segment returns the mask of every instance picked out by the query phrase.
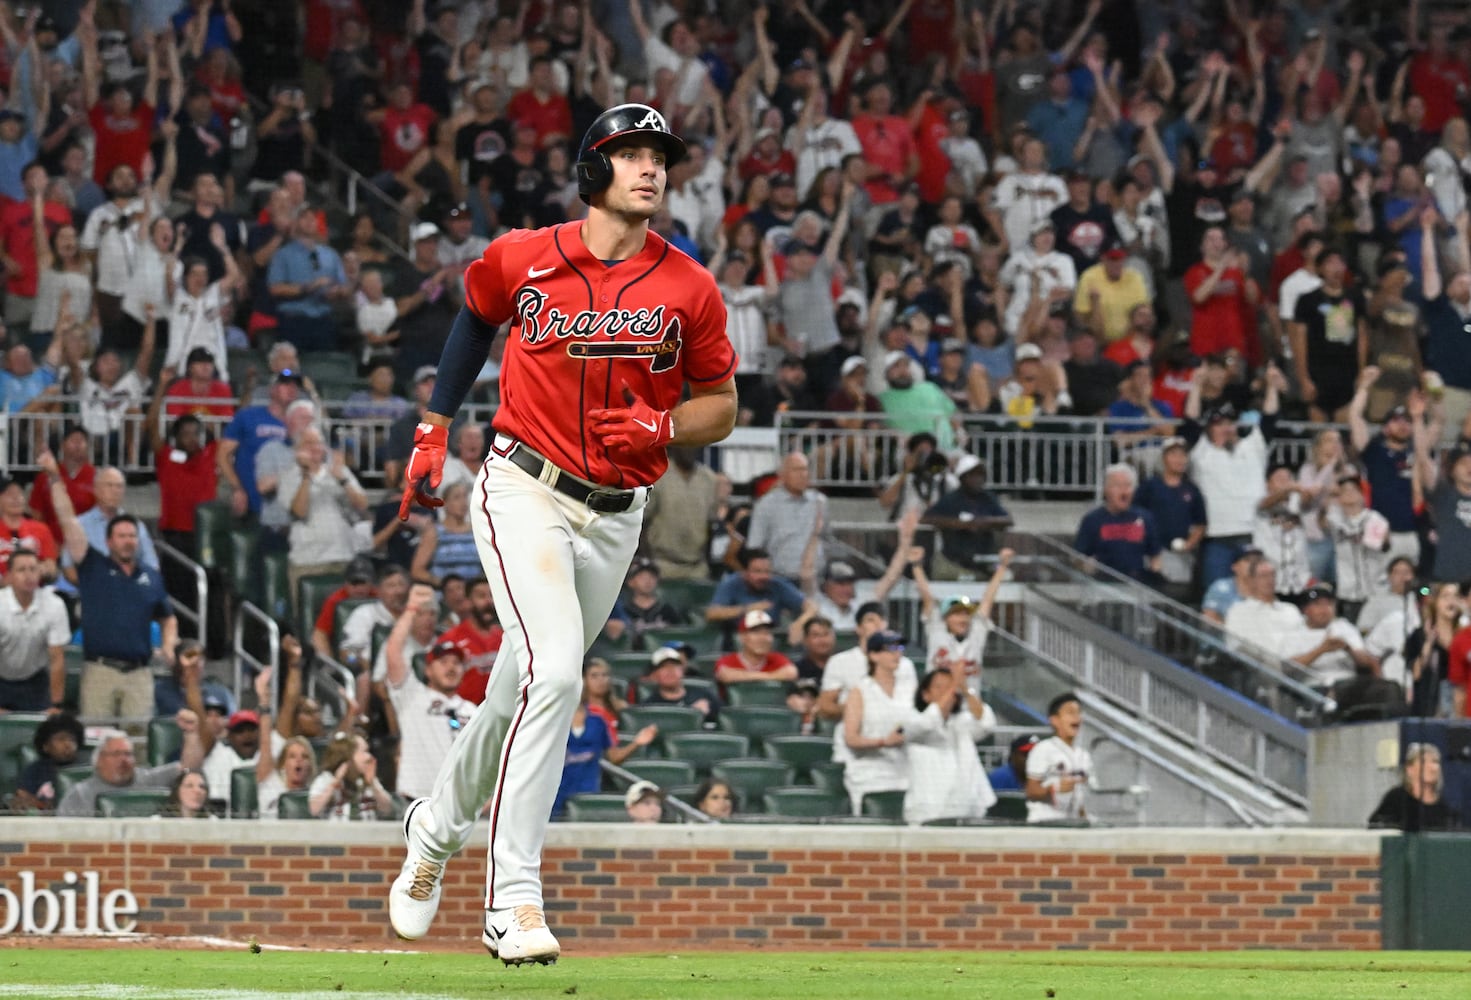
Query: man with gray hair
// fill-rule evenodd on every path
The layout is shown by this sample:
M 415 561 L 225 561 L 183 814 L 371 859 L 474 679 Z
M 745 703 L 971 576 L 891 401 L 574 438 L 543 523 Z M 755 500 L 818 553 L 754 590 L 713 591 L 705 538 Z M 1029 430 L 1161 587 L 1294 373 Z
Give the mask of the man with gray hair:
M 303 393 L 314 400 L 320 399 L 317 389 L 311 380 L 302 373 L 300 355 L 295 345 L 288 341 L 278 340 L 272 346 L 267 355 L 268 375 L 264 382 L 254 387 L 249 394 L 248 401 L 244 405 L 269 405 L 271 398 L 271 388 L 276 377 L 283 372 L 290 372 L 299 378 Z
M 107 550 L 108 526 L 114 518 L 127 512 L 122 506 L 126 490 L 126 477 L 117 467 L 105 466 L 97 471 L 93 484 L 95 505 L 76 517 L 91 547 L 103 551 Z M 144 568 L 156 571 L 161 567 L 148 527 L 140 520 L 137 525 L 138 535 L 138 561 Z M 63 577 L 57 581 L 57 590 L 67 594 L 75 594 L 76 572 L 74 561 L 65 551 L 62 555 Z
M 318 406 L 310 399 L 300 398 L 287 405 L 285 412 L 286 440 L 272 440 L 261 446 L 255 462 L 256 486 L 262 498 L 259 547 L 262 554 L 285 551 L 292 518 L 289 506 L 290 497 L 281 495 L 278 488 L 282 476 L 296 465 L 295 448 L 303 432 L 318 422 Z
M 827 523 L 827 497 L 810 486 L 810 471 L 808 459 L 798 451 L 785 455 L 780 469 L 778 485 L 757 501 L 753 507 L 747 541 L 747 547 L 767 550 L 772 554 L 772 570 L 791 581 L 814 580 L 818 567 L 825 565 L 824 539 L 831 536 Z
M 198 769 L 202 765 L 204 754 L 198 727 L 198 717 L 190 709 L 180 709 L 174 718 L 184 737 L 179 760 L 156 767 L 138 769 L 133 744 L 127 733 L 116 729 L 103 730 L 93 754 L 93 776 L 75 785 L 59 803 L 56 812 L 59 817 L 93 817 L 97 810 L 97 798 L 101 794 L 139 789 L 167 789 L 182 770 Z
M 1139 581 L 1159 572 L 1161 547 L 1153 514 L 1133 504 L 1138 478 L 1133 466 L 1120 463 L 1107 467 L 1104 477 L 1104 504 L 1086 514 L 1080 522 L 1074 546 L 1079 552 L 1125 576 Z

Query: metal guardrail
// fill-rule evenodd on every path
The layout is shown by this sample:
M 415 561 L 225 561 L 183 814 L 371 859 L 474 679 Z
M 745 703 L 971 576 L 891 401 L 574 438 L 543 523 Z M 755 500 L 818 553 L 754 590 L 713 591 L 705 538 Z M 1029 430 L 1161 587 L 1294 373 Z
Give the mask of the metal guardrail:
M 209 591 L 208 576 L 203 567 L 166 542 L 155 538 L 155 548 L 162 560 L 175 564 L 184 572 L 193 577 L 195 584 L 196 607 L 192 608 L 171 594 L 170 601 L 176 615 L 194 626 L 197 639 L 201 646 L 208 648 L 207 626 L 209 605 L 208 600 Z
M 956 446 L 986 462 L 990 487 L 998 492 L 1033 492 L 1058 499 L 1101 499 L 1104 469 L 1114 462 L 1128 460 L 1147 465 L 1153 452 L 1147 447 L 1122 447 L 1108 429 L 1114 421 L 1097 417 L 1034 417 L 1023 422 L 1009 416 L 966 414 L 961 420 Z M 813 485 L 819 488 L 878 488 L 903 467 L 904 443 L 912 431 L 887 428 L 844 429 L 835 425 L 838 419 L 852 419 L 854 414 L 811 411 L 785 411 L 775 415 L 779 455 L 795 450 L 809 456 Z M 1334 429 L 1347 433 L 1344 425 L 1280 422 L 1272 443 L 1271 460 L 1300 465 L 1310 457 L 1313 438 L 1320 430 Z M 1131 425 L 1133 432 L 1146 427 L 1174 426 L 1174 422 Z M 944 421 L 936 421 L 935 432 Z
M 233 679 L 235 695 L 238 704 L 244 689 L 244 669 L 248 665 L 257 673 L 280 663 L 280 649 L 281 633 L 277 622 L 264 611 L 248 601 L 241 601 L 236 613 L 234 635 Z M 254 626 L 265 639 L 266 646 L 263 658 L 258 647 L 253 651 L 247 640 L 249 626 Z M 273 671 L 271 689 L 271 705 L 277 704 L 280 677 Z
M 669 793 L 667 789 L 661 789 L 664 793 L 664 803 L 672 808 L 687 822 L 711 824 L 717 821 L 696 807 Z M 601 771 L 630 786 L 640 779 L 637 775 L 604 758 L 600 760 Z

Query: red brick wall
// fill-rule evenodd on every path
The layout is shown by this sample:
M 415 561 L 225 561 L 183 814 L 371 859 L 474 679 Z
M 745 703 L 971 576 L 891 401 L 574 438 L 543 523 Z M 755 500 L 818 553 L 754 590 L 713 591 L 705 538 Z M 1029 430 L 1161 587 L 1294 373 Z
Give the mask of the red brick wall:
M 590 826 L 555 828 L 543 863 L 550 922 L 565 943 L 584 941 L 599 951 L 732 946 L 1167 949 L 1267 947 L 1369 949 L 1380 947 L 1378 840 L 1365 834 L 1331 832 L 928 830 L 816 827 L 636 828 Z M 194 826 L 156 821 L 54 823 L 25 820 L 0 822 L 0 885 L 18 893 L 17 871 L 32 869 L 43 887 L 70 871 L 97 870 L 103 892 L 126 887 L 139 898 L 138 932 L 171 935 L 208 935 L 304 946 L 330 939 L 386 945 L 394 941 L 386 919 L 386 891 L 403 857 L 393 825 L 211 823 Z M 478 939 L 484 868 L 483 841 L 452 862 L 432 943 L 470 943 Z

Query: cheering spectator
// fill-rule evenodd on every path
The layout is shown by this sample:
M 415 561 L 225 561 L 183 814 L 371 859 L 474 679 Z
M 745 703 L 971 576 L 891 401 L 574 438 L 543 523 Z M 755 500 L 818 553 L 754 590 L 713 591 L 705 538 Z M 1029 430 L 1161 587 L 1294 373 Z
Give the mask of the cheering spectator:
M 497 621 L 495 608 L 489 584 L 484 576 L 477 574 L 469 579 L 466 585 L 467 613 L 463 614 L 459 623 L 439 636 L 437 641 L 447 641 L 455 643 L 465 658 L 464 675 L 457 690 L 460 696 L 475 704 L 482 703 L 490 674 L 504 640 L 504 631 Z
M 1426 366 L 1440 375 L 1444 383 L 1443 415 L 1448 426 L 1459 426 L 1471 410 L 1471 353 L 1464 350 L 1464 337 L 1471 324 L 1471 253 L 1468 249 L 1467 234 L 1468 219 L 1464 216 L 1457 216 L 1459 264 L 1443 276 L 1435 247 L 1436 233 L 1435 220 L 1428 213 L 1421 219 Z
M 1186 272 L 1184 282 L 1192 304 L 1191 348 L 1196 355 L 1202 356 L 1234 349 L 1241 352 L 1254 364 L 1262 355 L 1261 344 L 1253 329 L 1248 329 L 1247 318 L 1253 316 L 1260 299 L 1260 289 L 1243 271 L 1248 261 L 1241 252 L 1230 248 L 1223 230 L 1218 226 L 1210 226 L 1205 232 L 1200 242 L 1201 259 Z
M 1355 393 L 1348 408 L 1350 442 L 1363 466 L 1373 509 L 1385 517 L 1390 527 L 1389 553 L 1391 558 L 1403 555 L 1418 565 L 1420 558 L 1420 543 L 1417 529 L 1413 489 L 1417 465 L 1416 438 L 1424 419 L 1423 398 L 1416 403 L 1417 411 L 1413 416 L 1407 405 L 1397 405 L 1388 411 L 1378 434 L 1372 436 L 1365 418 L 1369 389 L 1379 380 L 1379 370 L 1371 365 L 1360 371 Z
M 287 739 L 276 754 L 261 754 L 257 769 L 257 792 L 258 814 L 260 818 L 277 818 L 280 797 L 287 791 L 309 791 L 317 775 L 316 756 L 311 744 L 305 737 L 295 736 Z
M 1049 703 L 1047 713 L 1054 735 L 1036 744 L 1029 753 L 1026 765 L 1026 793 L 1029 824 L 1058 820 L 1087 820 L 1086 788 L 1093 771 L 1091 754 L 1077 742 L 1083 719 L 1082 705 L 1077 695 L 1069 692 L 1058 696 Z
M 922 824 L 937 818 L 982 819 L 997 799 L 981 766 L 975 745 L 995 726 L 995 714 L 966 683 L 966 679 L 958 673 L 941 669 L 928 673 L 917 690 L 914 704 L 915 712 L 903 734 L 909 772 L 903 819 L 910 824 Z
M 90 443 L 86 429 L 81 424 L 68 424 L 63 432 L 58 467 L 75 512 L 82 514 L 92 509 L 96 502 L 94 487 L 97 470 L 88 459 Z M 29 512 L 45 523 L 54 538 L 61 536 L 61 529 L 50 501 L 50 479 L 43 471 L 32 482 L 27 503 Z
M 449 487 L 456 484 L 473 485 L 480 469 L 485 461 L 487 452 L 484 427 L 476 423 L 465 422 L 452 437 L 454 454 L 446 460 L 441 487 L 441 497 Z
M 1020 335 L 1036 323 L 1034 318 L 1039 310 L 1044 314 L 1055 303 L 1066 303 L 1072 299 L 1077 281 L 1075 265 L 1069 256 L 1055 249 L 1055 230 L 1051 217 L 1044 217 L 1031 224 L 1028 238 L 1015 244 L 1018 249 L 1008 258 L 1001 271 L 999 281 L 1009 290 L 1010 298 L 1004 316 L 1005 329 L 1012 335 Z
M 1432 586 L 1427 600 L 1423 604 L 1423 623 L 1405 638 L 1403 649 L 1408 671 L 1410 702 L 1410 715 L 1424 718 L 1449 717 L 1454 705 L 1453 689 L 1449 682 L 1451 649 L 1465 613 L 1465 603 L 1457 583 L 1439 583 Z
M 1019 170 L 1006 176 L 994 192 L 994 209 L 990 224 L 993 230 L 1004 235 L 1007 243 L 1013 252 L 1019 252 L 1026 248 L 1042 222 L 1051 223 L 1051 213 L 1068 200 L 1068 188 L 1058 176 L 1048 172 L 1046 147 L 1042 140 L 1029 134 L 1022 142 Z
M 377 761 L 364 737 L 355 733 L 341 732 L 333 736 L 322 756 L 321 768 L 308 788 L 308 803 L 312 816 L 333 821 L 391 819 L 397 815 L 393 797 L 377 778 Z
M 238 411 L 225 430 L 217 454 L 219 473 L 231 489 L 230 500 L 232 513 L 238 518 L 249 512 L 259 514 L 263 502 L 257 486 L 255 463 L 258 452 L 268 441 L 286 440 L 285 410 L 298 396 L 302 388 L 302 377 L 293 370 L 276 375 L 271 385 L 268 405 L 248 406 Z
M 1415 448 L 1417 485 L 1425 497 L 1438 534 L 1434 563 L 1430 575 L 1430 579 L 1459 581 L 1471 578 L 1471 526 L 1466 523 L 1463 513 L 1471 503 L 1471 447 L 1460 445 L 1449 451 L 1440 467 L 1428 456 L 1433 433 L 1417 421 Z
M 6 588 L 0 591 L 0 711 L 40 712 L 61 710 L 65 695 L 64 648 L 70 639 L 70 624 L 64 603 L 48 588 L 42 589 L 40 564 L 35 552 L 19 549 L 11 553 L 5 577 Z
M 200 258 L 188 257 L 182 263 L 182 279 L 175 292 L 169 319 L 169 348 L 164 361 L 165 367 L 177 369 L 186 365 L 196 350 L 208 351 L 217 372 L 223 375 L 229 371 L 224 324 L 224 313 L 234 291 L 244 281 L 226 243 L 223 227 L 215 223 L 211 228 L 211 239 L 224 262 L 225 275 L 223 279 L 211 282 L 207 263 Z
M 411 668 L 405 645 L 416 618 L 423 612 L 437 610 L 437 600 L 430 587 L 415 585 L 384 643 L 387 689 L 397 717 L 401 738 L 397 790 L 409 799 L 428 795 L 441 764 L 450 751 L 451 742 L 470 720 L 476 706 L 456 694 L 464 670 L 464 655 L 454 642 L 438 642 L 425 653 L 424 680 L 420 680 Z
M 1418 626 L 1420 622 L 1414 563 L 1402 556 L 1388 559 L 1383 583 L 1376 581 L 1373 591 L 1360 609 L 1356 624 L 1360 631 L 1367 636 L 1376 631 L 1379 625 L 1392 614 L 1400 615 L 1404 634 Z
M 941 533 L 942 552 L 935 560 L 936 579 L 973 579 L 996 550 L 996 535 L 1012 526 L 1012 517 L 986 487 L 986 469 L 984 463 L 973 455 L 965 454 L 956 462 L 955 472 L 960 487 L 945 494 L 925 512 L 921 522 L 930 525 Z
M 1137 271 L 1127 266 L 1128 252 L 1116 242 L 1103 248 L 1100 261 L 1083 270 L 1078 281 L 1073 303 L 1074 313 L 1106 344 L 1111 344 L 1132 334 L 1135 329 L 1134 318 L 1135 310 L 1148 305 L 1149 294 L 1143 279 Z
M 1135 505 L 1153 515 L 1162 548 L 1160 559 L 1160 572 L 1166 582 L 1166 591 L 1184 597 L 1195 576 L 1197 554 L 1205 535 L 1207 520 L 1203 496 L 1198 486 L 1189 476 L 1190 453 L 1184 438 L 1170 437 L 1161 446 L 1159 471 L 1144 481 L 1136 492 Z
M 1334 488 L 1334 500 L 1321 514 L 1323 529 L 1334 545 L 1334 564 L 1339 598 L 1344 604 L 1344 617 L 1356 620 L 1377 583 L 1385 574 L 1390 527 L 1382 514 L 1367 508 L 1362 483 L 1357 476 L 1349 476 L 1339 480 Z
M 306 575 L 342 572 L 359 547 L 348 515 L 362 516 L 367 510 L 367 496 L 346 463 L 343 451 L 335 449 L 329 454 L 320 431 L 309 426 L 301 434 L 295 446 L 296 465 L 281 472 L 277 489 L 291 513 L 289 564 L 290 593 L 296 593 L 298 580 Z
M 1366 361 L 1369 347 L 1366 306 L 1361 295 L 1344 285 L 1347 269 L 1343 251 L 1328 246 L 1319 255 L 1318 268 L 1321 284 L 1319 288 L 1303 293 L 1296 303 L 1291 331 L 1300 392 L 1309 405 L 1313 421 L 1344 420 L 1354 394 L 1359 367 Z
M 1296 483 L 1290 465 L 1276 464 L 1268 470 L 1266 478 L 1266 494 L 1258 504 L 1253 530 L 1252 545 L 1264 553 L 1277 569 L 1277 594 L 1291 600 L 1302 594 L 1311 581 L 1307 536 L 1303 527 L 1303 510 L 1311 501 L 1310 493 Z

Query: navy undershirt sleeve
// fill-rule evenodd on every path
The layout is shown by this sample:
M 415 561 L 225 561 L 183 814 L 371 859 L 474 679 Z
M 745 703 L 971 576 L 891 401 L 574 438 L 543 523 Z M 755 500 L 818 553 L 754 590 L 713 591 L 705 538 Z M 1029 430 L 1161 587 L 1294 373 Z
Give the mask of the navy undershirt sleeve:
M 497 328 L 487 323 L 466 307 L 462 307 L 455 319 L 440 359 L 436 381 L 428 408 L 430 412 L 448 416 L 455 415 L 473 386 L 488 357 Z

